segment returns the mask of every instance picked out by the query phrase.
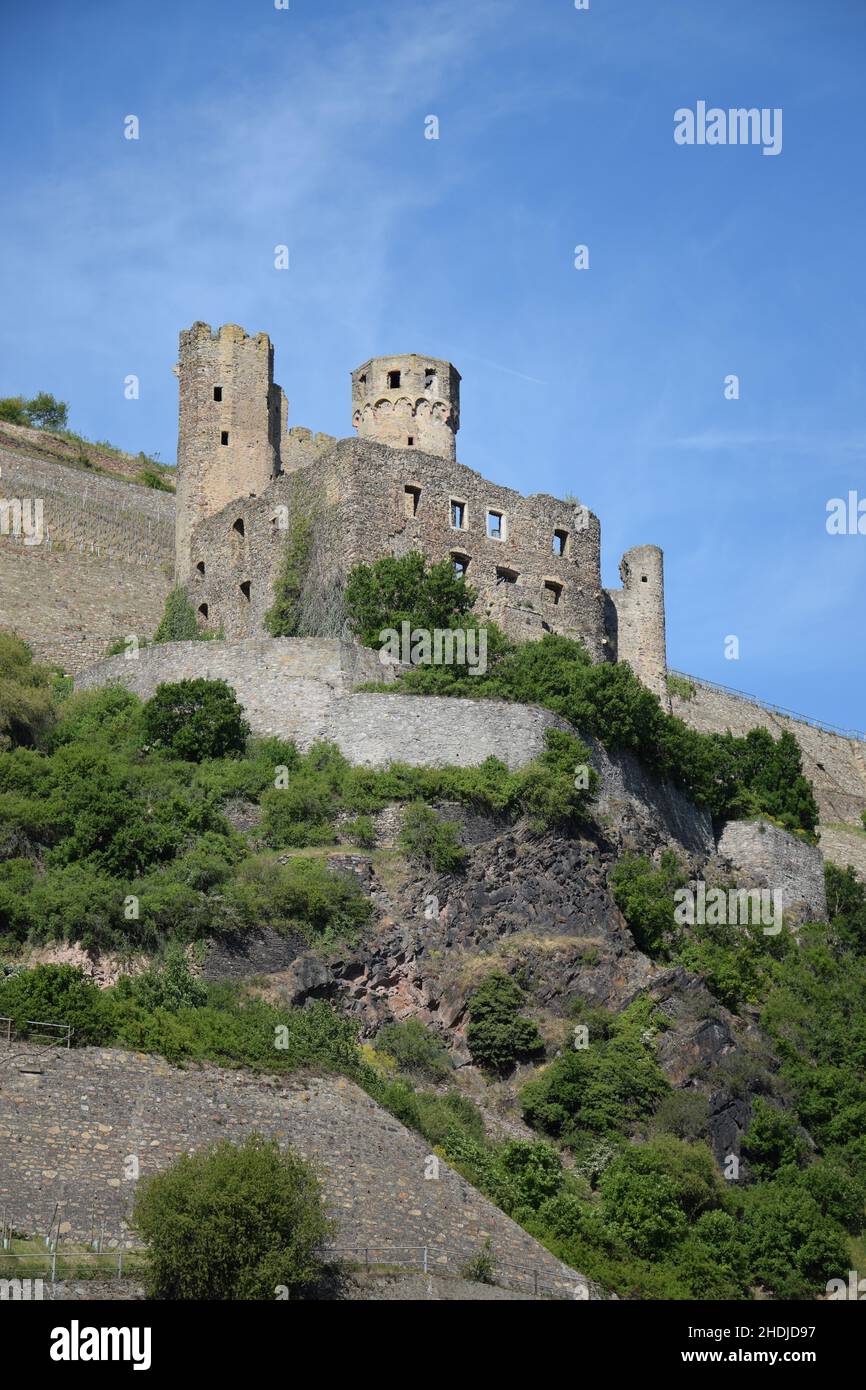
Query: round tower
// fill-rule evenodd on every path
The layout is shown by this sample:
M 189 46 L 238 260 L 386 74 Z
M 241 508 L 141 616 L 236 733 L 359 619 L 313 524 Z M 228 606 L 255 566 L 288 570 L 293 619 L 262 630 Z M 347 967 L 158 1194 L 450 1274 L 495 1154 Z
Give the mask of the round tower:
M 181 331 L 177 372 L 180 388 L 176 512 L 176 581 L 183 583 L 192 569 L 191 538 L 195 526 L 237 498 L 262 493 L 279 468 L 279 445 L 283 395 L 273 381 L 273 349 L 267 333 L 250 336 L 238 325 L 225 325 L 214 332 L 207 323 L 197 322 L 188 330 Z
M 456 433 L 459 428 L 460 375 L 451 363 L 436 358 L 413 355 L 373 358 L 352 373 L 352 422 L 360 437 L 401 449 L 412 448 L 451 460 L 456 459 Z
M 641 681 L 660 698 L 663 708 L 670 708 L 667 684 L 664 579 L 663 552 L 657 545 L 645 545 L 632 548 L 623 555 L 620 566 L 623 589 L 609 591 L 617 612 L 617 660 L 628 662 Z

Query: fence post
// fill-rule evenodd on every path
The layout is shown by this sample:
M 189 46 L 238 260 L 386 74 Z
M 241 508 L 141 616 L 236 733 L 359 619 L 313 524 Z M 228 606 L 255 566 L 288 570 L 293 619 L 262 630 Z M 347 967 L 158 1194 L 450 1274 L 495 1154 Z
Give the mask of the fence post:
M 533 1270 L 534 1278 L 534 1293 L 537 1297 L 538 1291 L 538 1270 Z
M 423 1248 L 423 1271 L 425 1275 L 428 1273 L 428 1247 L 425 1245 Z
M 52 1246 L 51 1253 L 51 1280 L 53 1284 L 56 1280 L 57 1241 L 55 1236 L 55 1240 Z
M 118 1252 L 118 1278 L 122 1278 L 123 1268 L 123 1250 L 121 1246 Z

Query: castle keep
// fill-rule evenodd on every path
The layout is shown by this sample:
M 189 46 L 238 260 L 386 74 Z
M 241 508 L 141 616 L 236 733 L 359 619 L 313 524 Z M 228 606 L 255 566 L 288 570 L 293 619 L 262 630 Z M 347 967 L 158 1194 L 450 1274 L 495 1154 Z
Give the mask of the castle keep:
M 287 540 L 301 519 L 315 523 L 314 581 L 320 596 L 338 592 L 353 565 L 417 549 L 434 561 L 449 560 L 477 591 L 476 610 L 517 639 L 537 638 L 549 631 L 582 640 L 595 661 L 628 661 L 643 681 L 667 704 L 663 564 L 659 548 L 645 545 L 627 552 L 621 563 L 622 588 L 606 592 L 601 585 L 599 519 L 585 507 L 544 494 L 523 495 L 490 482 L 456 460 L 456 437 L 460 422 L 460 375 L 452 363 L 415 355 L 373 358 L 352 372 L 352 421 L 358 436 L 339 440 L 287 425 L 287 397 L 273 381 L 273 350 L 266 334 L 251 337 L 232 324 L 216 331 L 198 322 L 179 336 L 180 419 L 178 460 L 176 578 L 184 584 L 203 625 L 222 628 L 227 638 L 261 637 Z M 337 636 L 320 628 L 310 635 Z

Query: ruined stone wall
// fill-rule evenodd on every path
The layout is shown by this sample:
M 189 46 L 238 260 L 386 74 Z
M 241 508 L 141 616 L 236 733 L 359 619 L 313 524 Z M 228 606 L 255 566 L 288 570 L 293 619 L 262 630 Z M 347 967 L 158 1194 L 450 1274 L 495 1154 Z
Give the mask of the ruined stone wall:
M 214 333 L 209 325 L 197 321 L 190 330 L 181 331 L 178 370 L 180 391 L 178 457 L 176 549 L 177 580 L 184 581 L 190 573 L 190 537 L 197 523 L 221 510 L 231 499 L 262 493 L 279 468 L 280 433 L 285 409 L 283 392 L 273 381 L 273 349 L 266 333 L 249 336 L 237 325 L 224 325 Z
M 428 1146 L 350 1081 L 337 1077 L 269 1077 L 208 1066 L 180 1070 L 157 1058 L 107 1049 L 39 1050 L 40 1074 L 25 1073 L 14 1065 L 3 1067 L 0 1091 L 0 1202 L 16 1230 L 46 1234 L 58 1202 L 63 1236 L 86 1241 L 104 1220 L 107 1235 L 129 1246 L 137 1241 L 122 1224 L 131 1217 L 136 1183 L 126 1179 L 129 1155 L 139 1159 L 141 1181 L 164 1169 L 181 1153 L 202 1150 L 225 1139 L 238 1143 L 253 1131 L 293 1146 L 321 1171 L 327 1205 L 338 1222 L 337 1247 L 429 1247 L 431 1269 L 455 1269 L 479 1252 L 489 1235 L 502 1284 L 532 1289 L 536 1272 L 543 1288 L 572 1298 L 579 1278 L 440 1160 L 438 1180 L 426 1179 Z
M 413 448 L 454 461 L 456 457 L 456 435 L 460 425 L 460 375 L 451 363 L 413 354 L 388 358 L 382 357 L 369 360 L 352 374 L 352 422 L 360 437 L 400 449 Z
M 460 557 L 467 563 L 466 579 L 478 592 L 476 612 L 497 622 L 516 638 L 533 638 L 548 630 L 584 640 L 594 660 L 605 659 L 609 651 L 600 578 L 600 529 L 596 516 L 542 493 L 528 497 L 488 482 L 470 468 L 412 449 L 399 450 L 361 440 L 342 440 L 310 468 L 274 481 L 264 497 L 238 501 L 201 524 L 193 533 L 190 596 L 196 609 L 205 604 L 208 625 L 223 626 L 227 636 L 251 636 L 261 630 L 294 514 L 313 499 L 334 574 L 343 578 L 354 564 L 419 549 L 433 561 Z M 487 536 L 487 513 L 492 510 L 502 515 L 501 540 Z M 452 502 L 463 505 L 463 527 L 452 526 Z M 564 554 L 554 553 L 554 532 L 561 532 Z
M 690 700 L 674 693 L 671 698 L 672 711 L 699 732 L 729 732 L 742 737 L 753 727 L 767 728 L 777 739 L 782 731 L 793 733 L 803 754 L 803 772 L 813 785 L 822 823 L 849 822 L 859 824 L 862 811 L 866 808 L 866 742 L 818 728 L 785 715 L 777 714 L 748 699 L 690 678 L 693 682 L 693 694 Z
M 804 842 L 797 837 L 762 819 L 727 821 L 718 840 L 718 855 L 730 862 L 736 873 L 737 885 L 780 891 L 784 915 L 798 922 L 826 921 L 827 909 L 822 856 L 820 849 Z
M 133 660 L 123 655 L 113 656 L 84 671 L 76 680 L 76 689 L 93 689 L 117 682 L 147 700 L 161 683 L 200 678 L 224 680 L 235 690 L 254 733 L 294 739 L 303 747 L 327 734 L 329 715 L 334 702 L 348 697 L 356 685 L 373 680 L 386 680 L 391 672 L 381 666 L 376 654 L 355 644 L 325 639 L 278 639 L 264 638 L 233 642 L 175 642 L 141 650 Z
M 624 554 L 620 566 L 623 588 L 608 591 L 608 629 L 616 660 L 629 663 L 635 673 L 647 687 L 659 696 L 665 709 L 669 708 L 667 683 L 663 553 L 657 546 L 648 545 L 634 548 Z

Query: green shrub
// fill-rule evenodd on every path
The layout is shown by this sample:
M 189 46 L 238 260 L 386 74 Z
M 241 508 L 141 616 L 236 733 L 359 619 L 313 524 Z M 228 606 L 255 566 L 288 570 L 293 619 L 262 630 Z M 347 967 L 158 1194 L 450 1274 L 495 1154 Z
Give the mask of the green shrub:
M 466 1040 L 474 1062 L 485 1069 L 497 1073 L 508 1072 L 519 1059 L 534 1055 L 543 1050 L 543 1043 L 537 1025 L 530 1019 L 520 1016 L 520 1009 L 524 1001 L 523 992 L 510 977 L 499 972 L 492 972 L 470 997 L 468 1011 L 470 1020 L 466 1032 Z
M 742 1233 L 752 1282 L 762 1286 L 781 1299 L 804 1299 L 824 1291 L 828 1279 L 846 1271 L 850 1265 L 850 1252 L 843 1230 L 824 1215 L 815 1199 L 801 1185 L 784 1180 L 756 1184 L 745 1191 Z
M 34 663 L 30 650 L 24 642 L 10 633 L 0 632 L 0 750 L 21 745 L 33 746 L 43 741 L 54 721 L 56 712 L 51 673 L 48 669 Z
M 103 1045 L 111 1038 L 112 1028 L 110 1001 L 78 968 L 67 965 L 41 965 L 32 970 L 25 970 L 0 980 L 0 1015 L 12 1017 L 14 1030 L 20 1035 L 26 1035 L 30 1023 L 70 1025 L 75 1045 Z M 52 1035 L 40 1033 L 40 1038 L 46 1040 Z
M 143 719 L 144 734 L 150 746 L 187 761 L 200 762 L 204 759 L 237 756 L 243 752 L 250 730 L 234 691 L 222 680 L 195 679 L 158 685 L 154 695 L 144 706 Z
M 267 926 L 282 932 L 297 931 L 309 941 L 323 946 L 340 941 L 351 941 L 372 917 L 372 904 L 352 875 L 332 872 L 319 858 L 292 856 L 284 866 L 265 854 L 245 860 L 225 889 L 229 920 L 239 926 Z
M 141 1184 L 135 1205 L 134 1225 L 147 1244 L 147 1297 L 176 1300 L 272 1300 L 279 1296 L 297 1298 L 323 1275 L 321 1247 L 336 1229 L 326 1214 L 321 1183 L 314 1169 L 290 1148 L 281 1152 L 276 1143 L 253 1134 L 237 1147 L 225 1140 L 207 1153 L 182 1154 L 170 1168 Z
M 460 842 L 460 828 L 457 823 L 443 819 L 423 801 L 410 803 L 405 812 L 399 838 L 400 846 L 411 861 L 441 873 L 458 872 L 465 865 L 466 853 Z
M 645 856 L 624 856 L 615 864 L 610 877 L 612 894 L 622 912 L 639 948 L 652 955 L 659 954 L 669 940 L 674 928 L 675 892 L 688 881 L 673 851 L 666 850 L 662 853 L 658 868 Z
M 301 597 L 308 570 L 313 545 L 314 519 L 312 512 L 307 507 L 294 512 L 280 565 L 275 579 L 273 604 L 265 615 L 265 626 L 272 637 L 290 637 L 298 635 L 301 609 Z
M 523 1087 L 519 1097 L 525 1120 L 533 1127 L 554 1136 L 572 1147 L 579 1146 L 582 1131 L 603 1135 L 619 1135 L 635 1122 L 650 1115 L 670 1089 L 657 1061 L 651 1041 L 645 1039 L 647 1026 L 652 1020 L 651 1007 L 640 1001 L 611 1022 L 610 1037 L 592 1039 L 589 1048 L 566 1050 Z
M 376 831 L 372 818 L 367 815 L 360 815 L 344 823 L 343 831 L 353 844 L 366 849 L 374 848 L 376 843 Z
M 759 1097 L 753 1103 L 751 1119 L 748 1130 L 742 1141 L 742 1153 L 758 1178 L 772 1178 L 784 1166 L 802 1164 L 806 1154 L 806 1142 L 799 1133 L 795 1117 Z
M 375 1049 L 392 1057 L 401 1071 L 420 1075 L 437 1082 L 447 1077 L 452 1069 L 447 1050 L 442 1040 L 418 1020 L 411 1019 L 386 1025 L 377 1034 L 374 1044 Z
M 188 640 L 199 641 L 214 640 L 219 635 L 214 630 L 201 626 L 194 609 L 183 587 L 175 587 L 167 594 L 163 615 L 152 640 L 157 644 Z
M 487 1235 L 477 1253 L 461 1266 L 459 1271 L 462 1278 L 469 1281 L 492 1286 L 495 1282 L 495 1261 L 493 1255 L 491 1238 Z

